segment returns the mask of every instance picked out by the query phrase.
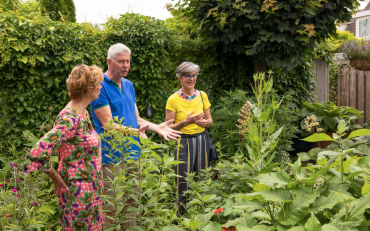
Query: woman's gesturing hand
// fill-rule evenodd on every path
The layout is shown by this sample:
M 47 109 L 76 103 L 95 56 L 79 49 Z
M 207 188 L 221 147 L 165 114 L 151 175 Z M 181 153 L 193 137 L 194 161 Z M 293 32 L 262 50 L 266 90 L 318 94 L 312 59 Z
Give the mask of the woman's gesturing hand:
M 195 113 L 195 111 L 194 111 L 190 113 L 189 113 L 186 119 L 185 120 L 185 124 L 187 125 L 196 123 L 197 120 L 203 119 L 204 115 L 204 113 L 202 112 L 193 116 L 191 115 Z
M 195 121 L 196 125 L 198 125 L 200 127 L 205 128 L 208 124 L 208 120 L 202 118 L 200 119 L 199 119 Z

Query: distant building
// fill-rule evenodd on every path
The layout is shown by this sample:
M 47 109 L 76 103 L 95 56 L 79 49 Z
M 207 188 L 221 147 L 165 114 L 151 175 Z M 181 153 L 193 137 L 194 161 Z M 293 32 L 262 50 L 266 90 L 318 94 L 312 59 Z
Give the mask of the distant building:
M 370 39 L 370 4 L 369 2 L 365 8 L 365 9 L 356 12 L 352 17 L 351 21 L 347 23 L 343 23 L 338 26 L 337 29 L 341 31 L 348 31 L 355 35 L 358 38 L 363 38 Z

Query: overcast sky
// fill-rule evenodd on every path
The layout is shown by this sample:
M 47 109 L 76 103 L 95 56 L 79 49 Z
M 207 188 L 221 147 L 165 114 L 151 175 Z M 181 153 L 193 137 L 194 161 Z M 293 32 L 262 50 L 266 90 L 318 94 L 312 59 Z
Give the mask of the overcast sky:
M 178 1 L 164 0 L 103 0 L 74 0 L 75 5 L 76 9 L 77 22 L 84 22 L 101 23 L 105 22 L 108 17 L 111 16 L 118 18 L 119 14 L 123 14 L 128 12 L 132 12 L 154 17 L 163 20 L 172 16 L 170 14 L 165 7 L 166 3 L 170 3 L 174 4 Z M 361 2 L 361 10 L 367 5 L 368 0 L 367 2 Z
M 101 23 L 105 22 L 108 17 L 112 16 L 118 18 L 120 14 L 123 14 L 128 12 L 132 12 L 154 17 L 163 20 L 172 16 L 165 8 L 166 3 L 170 3 L 175 4 L 175 2 L 168 0 L 103 0 L 74 0 L 76 10 L 77 22 L 84 22 Z

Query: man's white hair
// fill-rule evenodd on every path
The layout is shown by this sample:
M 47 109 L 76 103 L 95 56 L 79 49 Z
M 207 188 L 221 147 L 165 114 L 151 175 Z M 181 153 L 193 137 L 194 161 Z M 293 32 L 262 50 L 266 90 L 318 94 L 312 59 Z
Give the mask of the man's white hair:
M 127 54 L 131 55 L 131 50 L 125 45 L 121 43 L 118 43 L 113 45 L 108 49 L 107 58 L 108 59 L 109 59 L 113 62 L 115 58 L 116 58 L 118 54 Z

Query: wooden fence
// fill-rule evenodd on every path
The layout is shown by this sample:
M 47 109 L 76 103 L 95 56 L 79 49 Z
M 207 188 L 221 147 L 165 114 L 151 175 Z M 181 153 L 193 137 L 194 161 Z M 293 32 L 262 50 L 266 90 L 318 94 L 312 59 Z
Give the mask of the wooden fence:
M 324 60 L 316 59 L 314 61 L 313 71 L 316 75 L 317 91 L 315 95 L 315 101 L 325 102 L 329 101 L 329 66 Z
M 336 104 L 339 106 L 349 106 L 357 109 L 363 112 L 364 117 L 357 120 L 356 122 L 363 126 L 370 114 L 370 71 L 360 71 L 353 68 L 348 65 L 344 66 L 343 64 L 340 68 L 338 79 L 337 92 L 337 100 Z M 329 67 L 327 63 L 323 60 L 314 60 L 314 65 L 313 70 L 317 78 L 317 91 L 315 95 L 315 101 L 325 102 L 329 101 L 329 85 L 330 87 L 329 78 Z M 334 63 L 349 64 L 349 60 L 334 60 Z
M 342 66 L 339 73 L 338 80 L 338 85 L 337 89 L 338 99 L 337 106 L 348 106 L 353 107 L 363 112 L 364 118 L 360 118 L 357 123 L 363 125 L 366 120 L 369 116 L 370 112 L 370 71 L 360 71 L 353 68 L 349 66 Z

